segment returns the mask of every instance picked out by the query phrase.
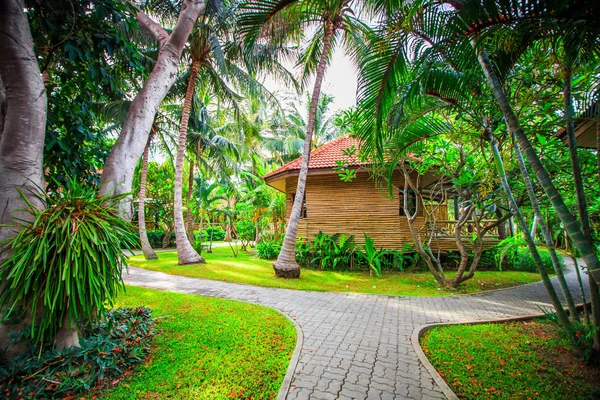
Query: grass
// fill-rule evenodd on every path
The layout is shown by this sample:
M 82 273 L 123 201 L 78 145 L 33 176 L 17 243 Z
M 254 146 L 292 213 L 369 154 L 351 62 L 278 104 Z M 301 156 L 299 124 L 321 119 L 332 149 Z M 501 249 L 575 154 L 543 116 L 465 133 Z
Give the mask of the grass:
M 294 325 L 278 312 L 264 307 L 230 300 L 216 299 L 132 287 L 128 287 L 126 294 L 119 297 L 117 306 L 147 306 L 153 310 L 153 317 L 158 318 L 158 328 L 162 333 L 156 337 L 151 357 L 122 382 L 112 388 L 96 394 L 99 399 L 130 399 L 137 398 L 160 399 L 219 399 L 240 398 L 268 399 L 276 398 L 296 343 L 296 333 Z
M 461 285 L 460 289 L 452 292 L 438 289 L 434 279 L 429 272 L 387 272 L 380 278 L 369 276 L 368 272 L 340 272 L 304 269 L 302 270 L 300 279 L 288 280 L 276 278 L 272 266 L 273 261 L 257 259 L 253 254 L 240 252 L 238 257 L 234 258 L 231 251 L 228 247 L 213 248 L 213 253 L 202 253 L 208 264 L 189 265 L 183 266 L 177 264 L 176 252 L 160 252 L 158 260 L 146 261 L 142 255 L 129 258 L 129 265 L 176 275 L 256 285 L 260 286 L 304 290 L 415 296 L 438 296 L 454 294 L 475 293 L 487 290 L 507 287 L 539 281 L 539 275 L 534 273 L 511 271 L 478 271 L 474 278 Z M 449 276 L 454 275 L 450 271 Z
M 470 325 L 460 325 L 437 327 L 426 332 L 421 340 L 421 344 L 430 361 L 460 399 L 477 399 L 482 398 L 505 399 L 590 399 L 600 394 L 600 386 L 592 387 L 589 382 L 598 382 L 600 375 L 598 370 L 584 365 L 568 348 L 568 342 L 560 338 L 554 325 L 543 319 L 530 322 Z

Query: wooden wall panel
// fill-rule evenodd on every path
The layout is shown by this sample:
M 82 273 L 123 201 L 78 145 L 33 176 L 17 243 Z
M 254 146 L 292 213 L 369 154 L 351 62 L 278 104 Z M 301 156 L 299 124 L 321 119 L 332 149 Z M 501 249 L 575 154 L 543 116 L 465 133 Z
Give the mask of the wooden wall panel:
M 347 235 L 354 235 L 357 243 L 364 243 L 363 231 L 373 239 L 376 247 L 388 249 L 402 249 L 405 245 L 413 243 L 405 216 L 399 216 L 399 200 L 396 192 L 393 200 L 387 197 L 388 193 L 384 193 L 377 189 L 375 185 L 366 172 L 359 172 L 357 178 L 351 182 L 344 182 L 340 180 L 337 174 L 327 175 L 309 175 L 307 181 L 306 195 L 307 211 L 307 218 L 301 219 L 298 230 L 298 239 L 303 238 L 311 240 L 321 231 L 329 235 L 337 233 L 343 233 Z M 290 216 L 292 205 L 292 195 L 296 190 L 297 178 L 292 177 L 286 179 L 286 192 L 287 220 Z M 433 247 L 445 250 L 455 249 L 454 241 L 445 239 L 434 242 Z M 443 206 L 435 212 L 440 219 L 447 219 L 447 207 Z M 417 217 L 416 227 L 422 228 L 424 223 L 424 217 Z M 399 175 L 394 183 L 396 187 L 403 188 L 402 180 Z

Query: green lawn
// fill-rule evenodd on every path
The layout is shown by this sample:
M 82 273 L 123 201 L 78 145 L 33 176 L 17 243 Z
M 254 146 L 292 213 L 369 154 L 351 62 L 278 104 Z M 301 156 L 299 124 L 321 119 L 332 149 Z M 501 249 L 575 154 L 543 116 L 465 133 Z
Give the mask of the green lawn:
M 131 399 L 138 398 L 161 399 L 215 399 L 246 398 L 265 399 L 276 398 L 296 343 L 296 333 L 294 325 L 278 312 L 264 307 L 230 300 L 216 299 L 132 287 L 128 287 L 126 294 L 119 297 L 117 306 L 145 306 L 151 308 L 161 334 L 156 337 L 150 359 L 134 370 L 133 374 L 114 387 L 96 395 L 104 399 Z
M 595 396 L 600 395 L 598 383 L 600 371 L 585 366 L 568 348 L 568 342 L 560 339 L 556 332 L 556 327 L 543 320 L 537 320 L 533 322 L 519 323 L 460 325 L 438 327 L 426 332 L 421 340 L 421 345 L 430 361 L 460 399 L 478 399 L 483 398 L 506 399 L 590 399 L 594 398 L 594 389 L 589 383 L 597 382 Z
M 365 293 L 375 294 L 421 296 L 434 296 L 449 295 L 453 293 L 470 293 L 534 282 L 540 280 L 539 275 L 535 273 L 508 271 L 501 272 L 493 271 L 478 271 L 474 278 L 463 284 L 459 290 L 453 292 L 438 289 L 434 278 L 428 273 L 388 272 L 382 278 L 370 277 L 368 272 L 339 272 L 303 269 L 299 280 L 288 280 L 276 278 L 272 266 L 273 261 L 257 259 L 253 254 L 240 252 L 238 257 L 234 258 L 231 251 L 228 247 L 213 248 L 214 254 L 202 253 L 208 264 L 178 266 L 176 252 L 158 252 L 159 260 L 146 261 L 143 256 L 130 257 L 129 264 L 132 266 L 184 276 L 249 284 L 261 286 L 304 290 Z

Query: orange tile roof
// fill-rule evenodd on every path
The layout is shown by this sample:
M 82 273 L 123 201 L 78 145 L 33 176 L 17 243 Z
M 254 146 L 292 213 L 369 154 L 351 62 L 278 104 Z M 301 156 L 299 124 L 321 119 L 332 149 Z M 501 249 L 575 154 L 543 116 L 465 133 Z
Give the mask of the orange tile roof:
M 332 168 L 336 166 L 336 161 L 344 161 L 346 165 L 353 166 L 368 165 L 369 163 L 359 160 L 357 154 L 360 147 L 360 140 L 347 137 L 341 137 L 325 144 L 311 152 L 309 164 L 309 169 L 321 169 Z M 302 157 L 300 157 L 263 176 L 264 180 L 288 171 L 300 170 L 302 161 Z M 356 151 L 354 155 L 348 156 L 344 155 L 342 151 L 351 147 L 355 145 Z

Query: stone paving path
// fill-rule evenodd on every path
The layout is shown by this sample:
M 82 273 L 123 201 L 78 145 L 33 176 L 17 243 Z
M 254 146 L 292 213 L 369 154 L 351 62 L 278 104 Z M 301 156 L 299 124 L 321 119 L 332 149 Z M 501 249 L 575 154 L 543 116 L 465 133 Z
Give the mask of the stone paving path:
M 199 295 L 240 300 L 276 308 L 294 319 L 303 331 L 304 341 L 287 399 L 439 399 L 445 397 L 426 369 L 422 366 L 411 345 L 410 336 L 415 328 L 431 323 L 488 320 L 541 313 L 540 307 L 550 308 L 548 297 L 541 282 L 508 289 L 473 295 L 438 297 L 402 297 L 324 292 L 313 292 L 268 288 L 215 281 L 182 277 L 130 267 L 128 276 L 123 276 L 126 284 Z M 578 293 L 574 268 L 568 264 L 567 280 L 574 289 L 573 294 Z

